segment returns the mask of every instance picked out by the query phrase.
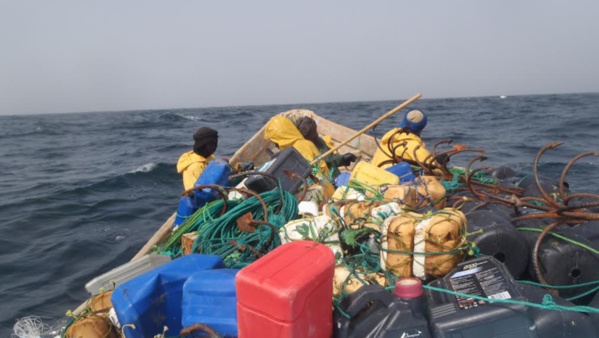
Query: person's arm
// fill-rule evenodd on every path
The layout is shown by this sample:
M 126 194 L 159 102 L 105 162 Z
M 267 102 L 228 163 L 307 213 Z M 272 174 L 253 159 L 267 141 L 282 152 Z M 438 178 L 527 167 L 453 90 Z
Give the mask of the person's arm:
M 336 168 L 340 166 L 347 166 L 351 165 L 351 163 L 356 161 L 357 157 L 353 154 L 349 153 L 343 154 L 339 154 L 337 151 L 323 158 L 329 168 Z M 328 149 L 324 150 L 325 149 L 318 149 L 322 152 L 330 149 L 335 147 L 331 137 L 326 135 L 321 138 L 324 143 Z
M 330 154 L 324 158 L 324 160 L 329 168 L 335 168 L 341 166 L 342 166 L 343 158 L 343 156 L 339 154 Z
M 350 165 L 357 160 L 357 156 L 351 153 L 348 153 L 344 154 L 331 154 L 324 158 L 325 161 L 329 167 L 329 168 L 333 168 L 331 166 L 335 167 L 336 168 L 340 166 L 348 166 Z

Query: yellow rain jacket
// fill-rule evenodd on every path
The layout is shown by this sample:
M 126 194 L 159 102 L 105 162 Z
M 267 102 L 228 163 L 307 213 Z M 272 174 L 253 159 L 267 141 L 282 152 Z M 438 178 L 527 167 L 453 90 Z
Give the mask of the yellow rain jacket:
M 326 135 L 324 136 L 322 136 L 322 138 L 326 144 L 329 148 L 330 149 L 334 148 L 335 146 L 331 137 L 332 136 Z
M 277 115 L 272 118 L 266 125 L 264 133 L 264 138 L 277 144 L 280 150 L 283 150 L 289 147 L 294 147 L 306 160 L 311 161 L 315 159 L 320 153 L 316 146 L 310 141 L 305 139 L 291 120 L 283 116 Z M 318 164 L 323 177 L 330 181 L 330 173 L 326 164 L 322 159 Z
M 190 151 L 183 154 L 179 159 L 177 165 L 177 172 L 182 174 L 183 178 L 184 189 L 187 190 L 193 188 L 195 183 L 199 177 L 206 167 L 209 162 L 215 159 L 215 155 L 212 155 L 207 158 L 205 158 L 197 154 L 192 151 Z
M 389 145 L 391 143 L 391 149 L 397 148 L 395 151 L 396 156 L 403 156 L 401 157 L 408 160 L 417 161 L 414 157 L 414 150 L 418 145 L 422 145 L 416 152 L 417 159 L 421 162 L 428 164 L 433 158 L 429 157 L 430 153 L 425 147 L 424 143 L 418 135 L 410 133 L 395 133 L 400 129 L 394 128 L 385 134 L 382 139 L 380 146 L 386 151 L 384 152 L 378 147 L 372 159 L 371 163 L 378 166 L 382 163 L 392 159 L 386 154 L 390 154 Z M 389 162 L 381 166 L 381 168 L 385 168 L 390 167 L 393 163 Z M 400 144 L 404 142 L 404 141 L 408 143 L 404 146 L 396 147 Z M 393 135 L 393 140 L 390 139 Z

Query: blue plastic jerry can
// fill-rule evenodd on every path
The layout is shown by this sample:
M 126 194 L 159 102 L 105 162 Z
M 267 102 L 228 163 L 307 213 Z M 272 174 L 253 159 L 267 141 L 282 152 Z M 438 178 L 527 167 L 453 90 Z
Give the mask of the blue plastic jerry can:
M 181 198 L 179 204 L 174 224 L 174 228 L 176 228 L 180 225 L 199 208 L 203 207 L 207 203 L 218 199 L 221 197 L 214 189 L 206 188 L 205 189 L 197 190 L 189 197 L 185 196 Z M 208 164 L 202 173 L 195 182 L 194 186 L 207 185 L 213 184 L 223 186 L 229 186 L 229 177 L 231 174 L 231 169 L 229 163 L 221 159 L 216 159 L 208 163 Z
M 180 225 L 190 216 L 197 210 L 197 206 L 194 198 L 187 196 L 183 196 L 180 200 L 177 211 L 176 216 L 174 223 L 174 228 L 176 228 Z
M 230 183 L 228 178 L 231 174 L 231 169 L 229 163 L 221 159 L 215 159 L 209 163 L 195 183 L 194 186 L 207 185 L 212 185 L 229 186 Z M 214 189 L 207 188 L 198 190 L 195 193 L 196 204 L 198 208 L 203 206 L 208 202 L 219 199 L 220 196 Z
M 173 332 L 172 337 L 182 330 L 182 320 L 183 286 L 190 276 L 199 271 L 224 268 L 224 262 L 219 256 L 211 255 L 190 254 L 176 259 L 141 275 L 118 286 L 111 295 L 111 301 L 119 322 L 123 327 L 123 335 L 129 338 L 141 338 L 154 337 L 163 332 L 164 326 L 168 326 L 168 332 Z
M 201 323 L 207 325 L 223 336 L 228 337 L 238 337 L 237 313 L 236 309 L 237 301 L 235 283 L 235 278 L 240 269 L 212 269 L 199 271 L 190 276 L 183 285 L 182 316 L 182 326 L 187 327 L 197 323 Z

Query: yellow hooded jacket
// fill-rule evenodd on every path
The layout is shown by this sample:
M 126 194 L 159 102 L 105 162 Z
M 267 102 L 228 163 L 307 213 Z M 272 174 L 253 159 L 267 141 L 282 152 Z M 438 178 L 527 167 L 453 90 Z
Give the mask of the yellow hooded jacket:
M 183 154 L 179 159 L 177 165 L 177 172 L 182 174 L 183 178 L 184 189 L 187 190 L 193 188 L 195 183 L 199 177 L 206 167 L 209 162 L 215 159 L 215 155 L 212 155 L 207 158 L 205 158 L 197 154 L 192 151 L 190 151 Z
M 427 164 L 432 160 L 430 153 L 425 147 L 424 143 L 419 136 L 411 133 L 397 133 L 399 129 L 395 128 L 385 134 L 382 139 L 380 145 L 386 151 L 384 152 L 378 147 L 372 159 L 371 163 L 378 166 L 382 163 L 392 159 L 386 154 L 390 154 L 389 146 L 390 142 L 392 150 L 397 147 L 395 151 L 396 156 L 401 156 L 405 159 L 414 161 L 418 160 Z M 389 162 L 381 166 L 381 168 L 386 168 L 392 166 L 393 163 Z M 414 151 L 418 145 L 422 145 L 416 152 L 416 159 L 414 156 Z M 404 142 L 408 143 L 404 146 L 397 146 Z
M 283 116 L 277 115 L 270 119 L 270 121 L 266 124 L 264 134 L 265 139 L 269 140 L 277 144 L 280 150 L 283 150 L 289 147 L 295 148 L 306 160 L 311 161 L 315 159 L 320 153 L 316 146 L 310 141 L 305 139 L 291 120 Z M 319 163 L 319 170 L 325 178 L 330 179 L 330 174 L 325 162 L 322 159 Z

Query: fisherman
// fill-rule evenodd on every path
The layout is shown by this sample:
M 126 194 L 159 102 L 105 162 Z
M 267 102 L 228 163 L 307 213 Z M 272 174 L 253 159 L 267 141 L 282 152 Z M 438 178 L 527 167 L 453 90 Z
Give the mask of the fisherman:
M 295 148 L 307 161 L 311 161 L 320 155 L 318 148 L 310 141 L 304 138 L 295 125 L 289 118 L 279 115 L 277 115 L 270 119 L 270 120 L 266 125 L 264 135 L 265 139 L 272 141 L 281 150 L 291 147 Z M 320 176 L 330 182 L 332 181 L 329 170 L 325 162 L 321 160 L 318 167 Z
M 194 143 L 193 150 L 185 153 L 179 158 L 177 165 L 177 172 L 182 174 L 184 189 L 187 190 L 193 188 L 195 183 L 210 161 L 215 160 L 214 152 L 216 151 L 218 142 L 218 132 L 212 128 L 206 127 L 201 127 L 193 134 Z
M 310 117 L 304 116 L 295 121 L 296 126 L 305 139 L 311 141 L 317 148 L 319 152 L 319 155 L 328 151 L 335 146 L 334 145 L 330 136 L 326 136 L 320 137 L 318 133 L 316 121 Z M 339 166 L 348 166 L 357 160 L 356 155 L 349 153 L 343 154 L 333 153 L 324 157 L 324 160 L 331 173 L 333 180 L 340 174 Z
M 419 161 L 428 164 L 433 159 L 420 137 L 421 132 L 427 124 L 427 117 L 425 113 L 419 110 L 412 110 L 405 115 L 397 128 L 394 128 L 385 134 L 382 139 L 379 147 L 376 151 L 372 159 L 372 163 L 382 168 L 387 168 L 402 160 L 405 160 L 415 164 Z

